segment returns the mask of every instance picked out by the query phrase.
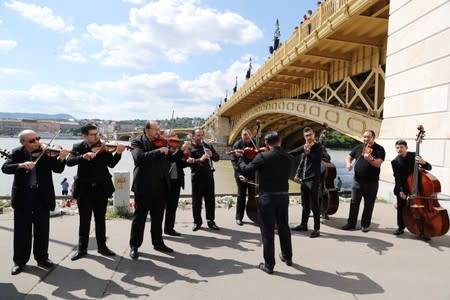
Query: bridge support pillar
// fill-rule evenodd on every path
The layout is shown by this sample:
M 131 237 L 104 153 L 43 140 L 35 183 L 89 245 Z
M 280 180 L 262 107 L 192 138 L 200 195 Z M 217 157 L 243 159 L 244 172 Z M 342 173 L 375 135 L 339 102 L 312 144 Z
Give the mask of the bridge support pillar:
M 226 144 L 228 140 L 228 138 L 230 134 L 230 125 L 229 120 L 227 117 L 223 117 L 219 116 L 216 115 L 213 120 L 213 122 L 208 122 L 205 127 L 204 129 L 205 133 L 205 138 L 207 139 L 211 139 L 220 144 Z

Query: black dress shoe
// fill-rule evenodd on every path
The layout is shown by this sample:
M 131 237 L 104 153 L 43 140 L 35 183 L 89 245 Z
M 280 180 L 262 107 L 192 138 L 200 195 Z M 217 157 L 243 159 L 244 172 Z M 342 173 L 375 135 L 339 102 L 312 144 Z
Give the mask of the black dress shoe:
M 344 230 L 354 230 L 356 226 L 355 225 L 347 224 L 349 223 L 345 224 L 342 228 Z
M 320 231 L 315 229 L 311 232 L 310 237 L 311 238 L 315 238 L 320 236 Z
M 155 245 L 154 248 L 157 252 L 158 251 L 166 253 L 170 253 L 174 252 L 174 250 L 170 248 L 163 244 L 161 245 Z
M 392 234 L 396 235 L 400 235 L 404 233 L 404 229 L 399 229 L 401 228 L 398 229 Z
M 192 228 L 192 231 L 198 231 L 201 227 L 201 225 L 195 224 L 194 224 Z
M 292 259 L 288 259 L 284 257 L 282 253 L 280 253 L 279 256 L 280 260 L 285 263 L 286 263 L 287 266 L 292 266 Z
M 49 259 L 44 259 L 46 260 L 41 260 L 37 262 L 38 266 L 44 268 L 50 268 L 54 266 L 54 263 Z
M 260 263 L 258 266 L 259 269 L 269 274 L 273 274 L 273 269 L 268 268 L 265 264 L 266 263 Z
M 138 248 L 136 247 L 131 247 L 129 254 L 130 257 L 134 260 L 136 260 L 139 256 Z
M 180 236 L 182 235 L 178 232 L 174 230 L 165 230 L 164 233 L 171 236 Z
M 242 220 L 238 219 L 236 219 L 236 224 L 240 226 L 244 226 L 242 225 L 244 224 Z
M 305 226 L 300 224 L 300 225 L 295 226 L 291 227 L 291 230 L 296 231 L 308 231 L 307 226 Z
M 111 250 L 107 247 L 106 246 L 103 248 L 99 248 L 97 252 L 105 256 L 114 256 L 117 254 Z
M 71 257 L 71 260 L 74 261 L 79 259 L 87 255 L 87 250 L 76 250 Z
M 208 227 L 211 229 L 216 230 L 220 230 L 220 228 L 216 225 L 214 221 L 208 221 Z
M 24 267 L 24 265 L 22 265 L 14 264 L 11 270 L 11 275 L 16 275 L 22 272 Z

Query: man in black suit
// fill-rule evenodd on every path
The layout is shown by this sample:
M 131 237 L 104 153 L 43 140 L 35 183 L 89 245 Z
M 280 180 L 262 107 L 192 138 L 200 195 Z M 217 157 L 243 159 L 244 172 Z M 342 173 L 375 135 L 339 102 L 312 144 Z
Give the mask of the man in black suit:
M 181 188 L 185 189 L 184 188 L 185 182 L 185 177 L 184 168 L 189 166 L 189 155 L 187 147 L 187 144 L 184 144 L 182 148 L 179 150 L 175 148 L 170 147 L 170 151 L 174 153 L 181 150 L 184 153 L 181 157 L 178 152 L 176 156 L 176 161 L 170 163 L 169 171 L 170 185 L 169 191 L 166 203 L 166 208 L 164 224 L 164 233 L 168 235 L 175 236 L 180 236 L 181 234 L 174 229 L 175 222 L 176 216 L 176 212 L 178 205 L 180 194 Z M 169 132 L 169 137 L 176 134 L 173 132 Z
M 265 137 L 265 141 L 270 150 L 267 152 L 260 152 L 248 165 L 242 157 L 239 160 L 239 165 L 244 174 L 255 172 L 259 183 L 258 219 L 262 237 L 264 258 L 265 262 L 258 265 L 259 269 L 269 274 L 273 274 L 273 269 L 275 265 L 274 246 L 274 228 L 276 223 L 279 235 L 281 252 L 279 256 L 281 261 L 285 262 L 288 266 L 292 265 L 292 251 L 291 234 L 288 219 L 288 211 L 289 199 L 288 192 L 289 186 L 288 182 L 291 169 L 291 156 L 281 148 L 281 139 L 277 132 L 270 132 Z M 241 180 L 246 181 L 246 177 L 240 176 Z
M 204 142 L 204 130 L 201 128 L 195 128 L 193 132 L 193 141 L 191 149 L 191 156 L 194 160 L 191 166 L 192 198 L 192 207 L 194 223 L 192 230 L 195 231 L 200 230 L 202 223 L 201 211 L 202 207 L 202 199 L 204 197 L 207 223 L 208 227 L 214 230 L 221 230 L 215 223 L 215 194 L 214 169 L 212 161 L 219 161 L 219 155 L 211 144 Z
M 248 190 L 248 194 L 249 202 L 251 199 L 255 200 L 255 186 L 246 182 L 242 182 L 238 177 L 243 174 L 239 167 L 239 156 L 234 155 L 231 161 L 234 169 L 234 173 L 236 184 L 238 188 L 237 195 L 236 212 L 235 216 L 236 220 L 236 224 L 242 226 L 243 224 L 242 219 L 243 219 L 246 206 L 246 196 Z M 250 135 L 250 131 L 248 128 L 244 128 L 241 132 L 241 139 L 236 142 L 233 146 L 234 153 L 239 152 L 243 153 L 243 150 L 247 147 L 259 147 L 253 139 L 253 142 Z M 254 174 L 247 174 L 247 179 L 253 181 L 255 178 Z M 245 162 L 249 163 L 251 160 L 244 157 Z
M 310 213 L 312 208 L 314 220 L 314 228 L 309 237 L 314 238 L 320 236 L 320 219 L 319 192 L 321 172 L 321 164 L 323 156 L 323 153 L 321 144 L 316 142 L 314 131 L 309 127 L 305 127 L 303 130 L 305 144 L 289 152 L 292 155 L 302 154 L 294 179 L 297 183 L 298 181 L 301 185 L 302 215 L 300 224 L 292 228 L 292 230 L 307 231 L 307 225 Z
M 113 256 L 116 254 L 106 246 L 106 230 L 105 217 L 107 206 L 107 201 L 112 195 L 115 189 L 108 168 L 112 168 L 120 161 L 122 152 L 126 149 L 124 145 L 118 145 L 114 155 L 103 148 L 96 125 L 89 123 L 80 128 L 84 140 L 80 143 L 74 144 L 72 151 L 78 153 L 78 155 L 69 155 L 67 162 L 68 167 L 78 165 L 77 176 L 73 193 L 74 198 L 78 199 L 78 205 L 80 222 L 78 247 L 71 257 L 71 260 L 78 260 L 87 254 L 87 251 L 92 213 L 94 213 L 96 239 L 97 241 L 98 253 L 107 256 Z
M 165 245 L 162 236 L 162 225 L 164 213 L 164 207 L 168 194 L 170 186 L 169 169 L 171 161 L 175 161 L 182 154 L 180 150 L 170 154 L 168 146 L 158 147 L 154 141 L 160 138 L 160 127 L 156 121 L 147 121 L 144 130 L 144 134 L 132 140 L 131 144 L 133 148 L 132 153 L 135 165 L 133 175 L 133 179 L 132 190 L 135 195 L 135 211 L 133 217 L 129 245 L 130 243 L 130 252 L 129 254 L 132 259 L 137 259 L 139 255 L 138 248 L 142 245 L 144 234 L 145 224 L 149 211 L 151 220 L 151 233 L 152 243 L 155 250 L 169 253 L 174 251 Z
M 52 176 L 52 172 L 58 173 L 62 173 L 65 167 L 65 159 L 69 152 L 66 150 L 60 150 L 59 158 L 49 156 L 45 154 L 41 155 L 43 149 L 35 132 L 31 130 L 23 130 L 19 135 L 19 139 L 22 146 L 14 149 L 2 167 L 2 171 L 6 174 L 14 174 L 14 178 L 11 196 L 12 207 L 14 208 L 14 236 L 13 257 L 14 265 L 11 271 L 12 275 L 20 274 L 30 257 L 32 244 L 32 233 L 34 233 L 33 246 L 33 255 L 39 266 L 46 268 L 51 268 L 54 264 L 48 257 L 49 233 L 49 211 L 55 210 L 55 194 Z

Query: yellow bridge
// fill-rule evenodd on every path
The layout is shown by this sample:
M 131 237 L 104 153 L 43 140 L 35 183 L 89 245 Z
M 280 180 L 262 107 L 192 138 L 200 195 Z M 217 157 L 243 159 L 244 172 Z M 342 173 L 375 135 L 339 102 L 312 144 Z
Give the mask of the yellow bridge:
M 448 151 L 450 144 L 450 127 L 442 125 L 450 121 L 450 22 L 448 16 L 450 0 L 428 1 L 413 0 L 405 1 L 373 0 L 327 0 L 322 3 L 307 23 L 302 24 L 226 102 L 214 111 L 204 125 L 206 136 L 217 140 L 219 144 L 229 145 L 238 139 L 243 128 L 248 127 L 255 133 L 256 121 L 260 119 L 263 133 L 272 130 L 278 131 L 283 138 L 287 149 L 303 143 L 301 129 L 307 126 L 317 130 L 325 121 L 330 128 L 360 140 L 364 131 L 370 128 L 377 133 L 377 141 L 387 150 L 386 160 L 381 169 L 382 180 L 392 183 L 392 171 L 388 162 L 396 156 L 394 142 L 401 137 L 409 142 L 410 149 L 414 149 L 417 124 L 424 124 L 427 130 L 428 139 L 421 148 L 421 154 L 433 164 L 433 173 L 440 179 L 443 193 L 450 194 L 450 158 Z

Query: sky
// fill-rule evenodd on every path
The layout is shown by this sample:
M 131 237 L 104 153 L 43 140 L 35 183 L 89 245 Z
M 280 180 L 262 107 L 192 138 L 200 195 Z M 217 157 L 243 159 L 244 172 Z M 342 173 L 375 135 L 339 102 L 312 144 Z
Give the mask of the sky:
M 0 0 L 0 112 L 68 113 L 78 119 L 93 118 L 109 120 L 168 119 L 172 117 L 208 117 L 225 97 L 231 95 L 237 76 L 238 88 L 244 83 L 250 56 L 252 60 L 252 74 L 269 56 L 269 46 L 273 44 L 276 18 L 280 21 L 281 42 L 289 38 L 307 10 L 316 8 L 318 1 L 302 0 L 279 0 L 275 1 L 257 0 L 84 0 L 69 1 L 53 0 L 32 1 Z

